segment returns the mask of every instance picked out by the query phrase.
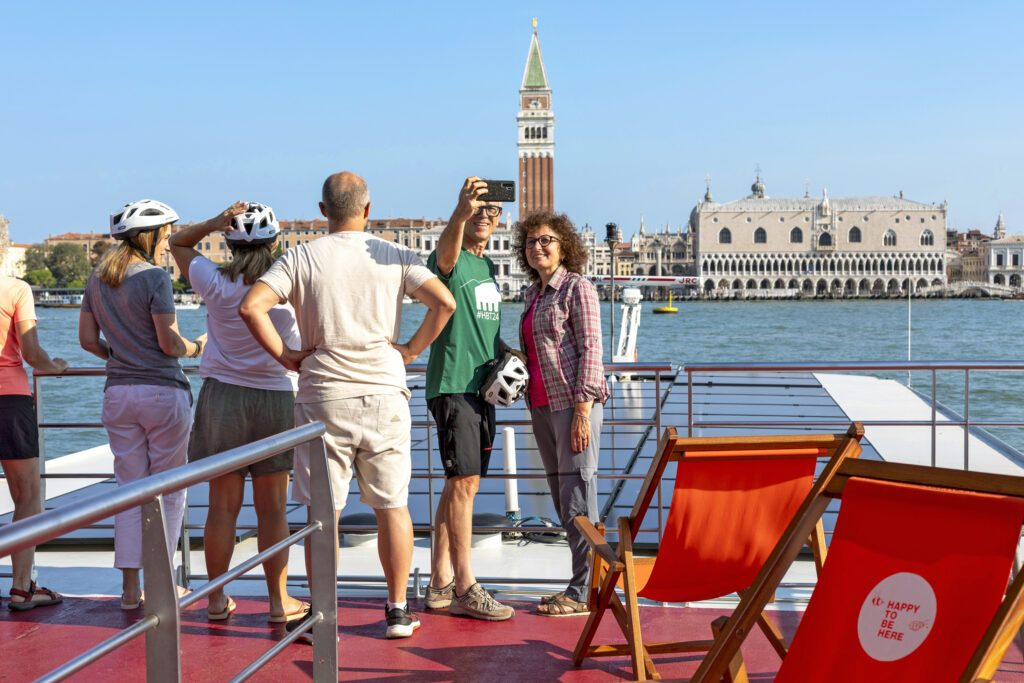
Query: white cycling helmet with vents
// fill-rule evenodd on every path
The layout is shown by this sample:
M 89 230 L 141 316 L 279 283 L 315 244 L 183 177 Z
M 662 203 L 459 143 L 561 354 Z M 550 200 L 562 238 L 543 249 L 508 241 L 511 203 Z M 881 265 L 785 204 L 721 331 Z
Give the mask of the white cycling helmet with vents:
M 156 230 L 165 225 L 171 224 L 179 220 L 178 214 L 169 206 L 159 201 L 145 199 L 127 204 L 120 210 L 110 215 L 110 234 L 112 238 L 122 240 L 128 239 L 144 231 Z
M 481 388 L 481 394 L 485 401 L 492 404 L 506 407 L 510 406 L 523 396 L 527 388 L 529 377 L 525 364 L 516 356 L 507 350 L 501 358 L 496 361 L 484 382 Z
M 232 229 L 225 232 L 224 237 L 231 245 L 260 245 L 273 243 L 280 231 L 280 227 L 272 208 L 261 203 L 249 202 L 245 212 L 234 217 L 232 221 Z

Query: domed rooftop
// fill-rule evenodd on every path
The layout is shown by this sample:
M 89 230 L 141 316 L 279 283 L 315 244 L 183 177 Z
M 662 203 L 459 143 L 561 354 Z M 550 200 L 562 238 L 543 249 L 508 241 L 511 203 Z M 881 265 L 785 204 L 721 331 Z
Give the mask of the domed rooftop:
M 751 197 L 756 198 L 766 198 L 766 189 L 764 184 L 761 180 L 758 173 L 755 182 L 751 187 L 752 194 Z

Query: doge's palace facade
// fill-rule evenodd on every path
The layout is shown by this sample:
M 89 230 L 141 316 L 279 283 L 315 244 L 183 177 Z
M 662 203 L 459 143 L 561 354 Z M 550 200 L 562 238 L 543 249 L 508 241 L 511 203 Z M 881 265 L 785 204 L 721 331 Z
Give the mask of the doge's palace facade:
M 799 295 L 848 297 L 889 296 L 946 283 L 945 252 L 946 204 L 926 204 L 895 197 L 829 198 L 826 190 L 821 198 L 770 198 L 759 175 L 748 197 L 725 203 L 713 202 L 710 190 L 691 212 L 689 229 L 695 236 L 697 274 L 703 279 L 703 295 L 748 298 L 767 298 Z

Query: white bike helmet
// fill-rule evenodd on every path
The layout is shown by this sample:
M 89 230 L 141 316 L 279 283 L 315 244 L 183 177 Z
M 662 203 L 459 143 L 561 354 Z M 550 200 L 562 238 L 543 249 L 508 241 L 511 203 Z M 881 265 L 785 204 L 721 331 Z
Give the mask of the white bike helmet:
M 226 240 L 230 243 L 236 245 L 260 245 L 273 243 L 280 231 L 280 227 L 272 208 L 256 202 L 249 202 L 245 212 L 235 217 L 232 222 L 233 228 L 224 234 Z
M 527 387 L 529 377 L 525 364 L 516 356 L 507 350 L 500 359 L 496 360 L 481 388 L 481 394 L 485 401 L 491 404 L 509 407 L 524 395 Z
M 113 239 L 125 240 L 145 231 L 155 230 L 165 225 L 171 224 L 179 220 L 178 214 L 166 204 L 153 200 L 145 199 L 127 204 L 119 211 L 110 215 L 110 234 Z

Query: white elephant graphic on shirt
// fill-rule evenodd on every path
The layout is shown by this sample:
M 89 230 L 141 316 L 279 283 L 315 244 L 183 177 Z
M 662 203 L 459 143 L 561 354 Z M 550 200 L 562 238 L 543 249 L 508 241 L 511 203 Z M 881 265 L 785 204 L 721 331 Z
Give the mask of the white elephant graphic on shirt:
M 474 292 L 477 312 L 483 312 L 496 313 L 500 310 L 501 296 L 496 285 L 493 281 L 489 281 L 476 285 Z

